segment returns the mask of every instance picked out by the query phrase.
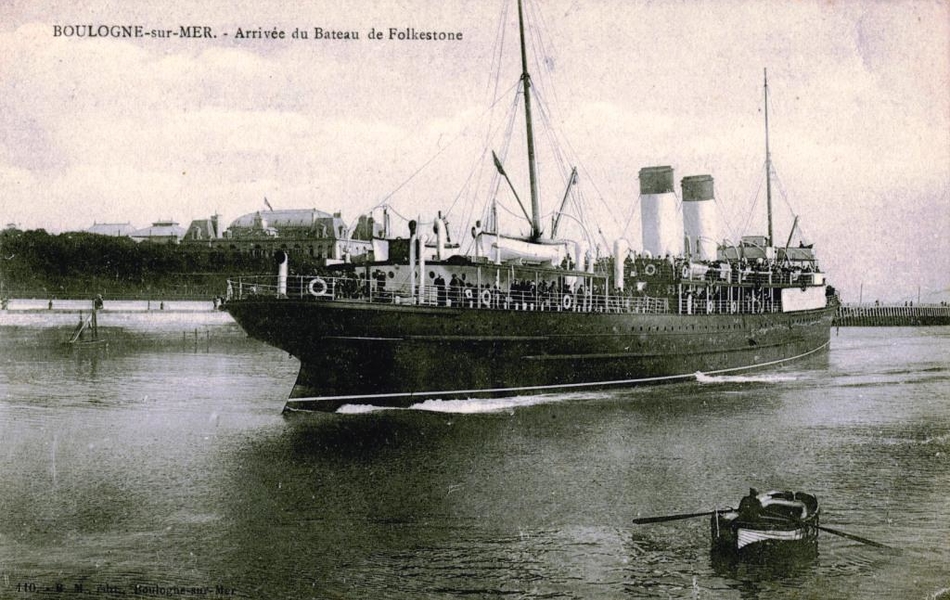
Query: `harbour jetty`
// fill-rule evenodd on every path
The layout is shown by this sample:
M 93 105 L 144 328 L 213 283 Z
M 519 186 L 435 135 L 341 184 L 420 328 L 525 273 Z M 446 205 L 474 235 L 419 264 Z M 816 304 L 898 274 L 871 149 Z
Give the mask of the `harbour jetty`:
M 0 336 L 7 342 L 45 347 L 67 344 L 94 318 L 99 338 L 108 341 L 110 347 L 125 346 L 143 347 L 147 345 L 208 346 L 213 342 L 245 338 L 228 313 L 218 309 L 214 301 L 201 301 L 112 300 L 107 297 L 101 306 L 96 306 L 93 300 L 79 299 L 58 299 L 51 301 L 44 299 L 14 298 L 6 300 L 0 310 Z
M 876 304 L 844 304 L 839 307 L 835 319 L 835 324 L 839 326 L 929 326 L 950 325 L 950 306 L 945 303 L 916 305 L 907 304 L 903 305 L 884 305 Z

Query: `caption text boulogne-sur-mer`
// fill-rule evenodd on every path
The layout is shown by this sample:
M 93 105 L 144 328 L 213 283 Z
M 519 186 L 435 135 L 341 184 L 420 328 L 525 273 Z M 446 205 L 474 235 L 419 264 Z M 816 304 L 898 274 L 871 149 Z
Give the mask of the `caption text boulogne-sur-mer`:
M 58 24 L 53 26 L 53 37 L 74 38 L 108 38 L 215 39 L 219 37 L 240 40 L 367 40 L 381 41 L 385 40 L 400 41 L 463 41 L 463 31 L 430 30 L 407 26 L 378 28 L 374 27 L 367 31 L 337 29 L 321 27 L 295 27 L 291 30 L 278 28 L 250 27 L 238 27 L 231 31 L 217 31 L 212 27 L 204 25 L 190 25 L 171 28 L 156 28 L 138 24 Z

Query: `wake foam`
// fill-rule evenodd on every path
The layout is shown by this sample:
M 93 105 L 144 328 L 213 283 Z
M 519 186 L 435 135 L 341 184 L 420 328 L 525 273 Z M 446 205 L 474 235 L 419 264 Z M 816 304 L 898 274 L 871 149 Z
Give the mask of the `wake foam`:
M 443 400 L 439 399 L 427 400 L 411 406 L 409 410 L 419 410 L 444 413 L 469 414 L 503 412 L 522 407 L 552 402 L 556 397 L 528 396 L 520 397 L 453 400 Z
M 743 383 L 762 383 L 767 384 L 795 381 L 799 378 L 793 375 L 766 374 L 750 375 L 708 375 L 697 371 L 694 375 L 697 382 L 704 384 Z
M 381 411 L 392 410 L 400 410 L 402 409 L 391 407 L 383 407 L 371 405 L 355 404 L 345 404 L 334 411 L 338 414 L 363 414 Z
M 380 411 L 394 410 L 403 411 L 407 410 L 459 414 L 476 414 L 506 412 L 511 411 L 517 408 L 576 400 L 588 400 L 605 398 L 608 394 L 602 393 L 568 393 L 562 394 L 520 396 L 496 398 L 478 398 L 451 400 L 435 399 L 425 400 L 405 408 L 383 407 L 368 405 L 361 405 L 349 404 L 341 406 L 336 412 L 340 414 L 362 414 Z

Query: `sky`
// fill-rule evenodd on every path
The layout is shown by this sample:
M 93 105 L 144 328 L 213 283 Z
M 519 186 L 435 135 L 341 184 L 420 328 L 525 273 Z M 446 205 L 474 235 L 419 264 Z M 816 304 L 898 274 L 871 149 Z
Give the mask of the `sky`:
M 182 224 L 217 213 L 227 222 L 267 206 L 341 212 L 348 221 L 385 203 L 398 229 L 411 217 L 429 221 L 442 211 L 456 240 L 467 242 L 469 229 L 497 197 L 503 226 L 524 232 L 525 220 L 505 183 L 499 190 L 490 152 L 498 151 L 521 199 L 529 202 L 523 124 L 517 115 L 505 142 L 521 69 L 514 0 L 438 0 L 272 2 L 8 1 L 0 5 L 0 221 L 60 233 L 106 222 L 142 226 L 169 218 Z M 526 0 L 542 212 L 546 229 L 561 200 L 571 166 L 580 172 L 561 231 L 570 235 L 581 220 L 606 249 L 618 238 L 640 247 L 638 170 L 646 166 L 671 165 L 677 178 L 703 173 L 714 176 L 721 240 L 765 233 L 763 70 L 768 69 L 775 242 L 784 244 L 798 215 L 793 242 L 814 243 L 822 267 L 845 301 L 950 301 L 950 4 L 942 0 L 652 0 Z M 214 38 L 77 36 L 71 31 L 117 25 L 140 26 L 142 32 L 198 26 Z M 461 40 L 390 40 L 389 29 L 461 33 Z M 359 39 L 314 39 L 315 29 L 358 33 Z

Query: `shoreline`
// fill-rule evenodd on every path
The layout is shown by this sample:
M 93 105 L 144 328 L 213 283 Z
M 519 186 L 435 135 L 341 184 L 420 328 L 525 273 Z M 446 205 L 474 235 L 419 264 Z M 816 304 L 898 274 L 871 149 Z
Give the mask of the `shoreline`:
M 204 300 L 197 301 L 177 300 L 164 301 L 147 299 L 139 300 L 106 300 L 103 307 L 98 310 L 100 315 L 112 314 L 185 313 L 222 313 L 212 301 Z M 93 308 L 91 299 L 69 299 L 53 300 L 29 298 L 9 298 L 0 313 L 21 314 L 74 314 L 91 312 Z
M 105 333 L 110 332 L 114 335 L 123 332 L 152 337 L 180 336 L 223 327 L 234 327 L 235 333 L 241 331 L 229 313 L 215 308 L 211 301 L 174 301 L 158 302 L 146 300 L 117 300 L 111 301 L 107 299 L 103 308 L 97 310 L 98 328 Z M 41 299 L 10 299 L 4 309 L 0 310 L 0 328 L 15 338 L 23 334 L 29 337 L 28 331 L 41 336 L 54 332 L 64 335 L 74 331 L 77 325 L 93 313 L 92 300 L 66 300 L 54 301 L 53 308 L 49 308 L 49 301 Z

